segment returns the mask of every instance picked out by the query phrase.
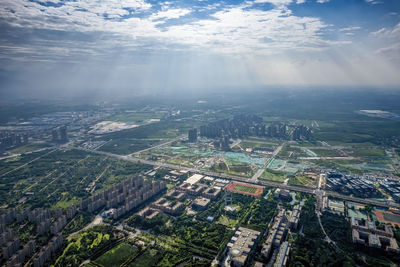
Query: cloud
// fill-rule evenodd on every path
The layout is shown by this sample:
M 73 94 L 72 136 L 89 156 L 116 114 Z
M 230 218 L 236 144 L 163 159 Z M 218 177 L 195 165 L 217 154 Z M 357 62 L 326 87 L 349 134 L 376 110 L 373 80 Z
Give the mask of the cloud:
M 326 3 L 330 1 L 331 0 L 317 0 L 317 2 L 323 4 L 321 3 Z
M 270 53 L 288 49 L 303 49 L 308 47 L 321 48 L 328 43 L 320 37 L 320 32 L 327 26 L 318 19 L 309 17 L 299 17 L 292 15 L 290 11 L 278 8 L 266 11 L 236 7 L 223 10 L 211 15 L 212 19 L 198 21 L 194 23 L 182 25 L 172 26 L 164 33 L 166 38 L 175 38 L 181 42 L 189 45 L 206 47 L 221 52 L 227 52 L 252 51 L 253 53 L 259 51 Z M 263 41 L 268 38 L 268 42 Z
M 372 84 L 389 81 L 395 83 L 398 75 L 390 76 L 399 69 L 392 59 L 398 48 L 400 26 L 382 28 L 366 36 L 362 34 L 383 25 L 373 21 L 372 26 L 357 18 L 348 21 L 340 19 L 341 28 L 334 25 L 335 20 L 325 20 L 324 14 L 309 11 L 303 16 L 292 4 L 302 4 L 307 0 L 265 0 L 245 1 L 238 4 L 221 2 L 199 1 L 190 6 L 180 1 L 169 2 L 137 0 L 77 0 L 71 1 L 51 0 L 44 2 L 29 0 L 2 0 L 0 7 L 0 78 L 4 69 L 19 73 L 31 73 L 31 77 L 37 77 L 30 69 L 40 69 L 47 65 L 48 73 L 58 72 L 61 77 L 65 69 L 74 68 L 77 72 L 70 72 L 70 80 L 77 73 L 82 73 L 73 86 L 84 87 L 85 73 L 90 77 L 96 77 L 96 69 L 105 80 L 108 71 L 112 77 L 105 84 L 111 85 L 126 82 L 125 87 L 134 86 L 145 88 L 153 88 L 166 86 L 195 87 L 197 83 L 206 86 L 207 82 L 222 86 L 226 80 L 244 86 L 253 80 L 258 84 L 283 84 L 362 83 L 364 79 Z M 381 64 L 382 71 L 375 71 L 374 59 Z M 370 54 L 375 55 L 368 59 L 356 61 L 355 59 Z M 376 42 L 363 42 L 363 38 L 377 38 Z M 333 5 L 319 6 L 337 12 Z M 103 82 L 92 82 L 91 86 L 101 86 Z M 38 77 L 52 76 L 43 71 Z M 58 79 L 47 87 L 54 87 Z M 266 2 L 272 5 L 259 5 Z M 357 35 L 350 38 L 357 30 Z M 239 78 L 230 80 L 232 76 Z
M 382 1 L 372 0 L 365 0 L 365 2 L 366 2 L 373 5 L 379 4 L 383 4 L 383 2 Z
M 293 1 L 291 0 L 255 0 L 254 3 L 270 3 L 276 6 L 284 6 L 289 4 Z
M 373 36 L 381 38 L 400 38 L 400 23 L 398 23 L 398 24 L 391 28 L 382 28 L 374 32 L 371 32 L 370 35 Z
M 354 26 L 352 27 L 348 27 L 339 29 L 339 31 L 343 32 L 344 31 L 352 31 L 359 30 L 362 28 L 358 26 Z
M 154 12 L 149 4 L 143 0 L 129 1 L 112 0 L 108 1 L 95 1 L 83 0 L 72 2 L 65 2 L 61 7 L 44 6 L 39 3 L 21 0 L 6 0 L 6 4 L 0 8 L 0 14 L 10 25 L 26 28 L 87 33 L 96 32 L 101 32 L 104 37 L 111 36 L 115 44 L 128 46 L 132 48 L 146 46 L 150 49 L 155 48 L 170 48 L 174 46 L 180 49 L 207 49 L 218 52 L 234 53 L 246 51 L 266 53 L 278 53 L 283 50 L 296 50 L 319 49 L 332 45 L 334 42 L 326 40 L 322 37 L 322 31 L 329 26 L 325 24 L 319 18 L 295 16 L 285 5 L 291 2 L 291 0 L 256 0 L 256 2 L 269 2 L 276 6 L 271 10 L 262 10 L 253 8 L 249 9 L 247 4 L 229 7 L 209 12 L 208 17 L 199 19 L 192 19 L 189 23 L 179 22 L 172 25 L 164 25 L 162 29 L 158 27 L 170 19 L 178 19 L 191 13 L 192 9 L 172 7 L 168 5 L 163 5 L 161 10 Z M 136 10 L 134 15 L 143 14 L 139 17 L 132 15 L 132 10 Z M 129 43 L 129 38 L 136 41 Z M 14 14 L 8 10 L 15 10 Z
M 400 60 L 400 42 L 399 42 L 390 46 L 379 49 L 375 52 L 378 54 L 382 54 L 389 57 L 394 58 L 398 60 Z
M 177 8 L 173 9 L 169 9 L 161 11 L 158 12 L 150 16 L 151 21 L 152 20 L 163 19 L 169 20 L 167 19 L 176 19 L 191 13 L 191 10 L 189 9 Z

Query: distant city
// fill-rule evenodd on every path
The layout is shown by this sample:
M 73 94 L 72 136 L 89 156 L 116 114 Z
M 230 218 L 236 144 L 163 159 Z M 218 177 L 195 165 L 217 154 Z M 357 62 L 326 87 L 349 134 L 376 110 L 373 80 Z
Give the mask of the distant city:
M 26 118 L 13 117 L 0 126 L 1 153 L 0 160 L 0 228 L 1 264 L 5 266 L 213 266 L 367 266 L 374 261 L 378 267 L 397 263 L 400 259 L 400 142 L 395 134 L 400 130 L 394 121 L 379 117 L 370 117 L 366 124 L 364 115 L 351 109 L 327 110 L 322 107 L 315 113 L 274 116 L 253 106 L 245 108 L 234 103 L 213 107 L 207 101 L 192 100 L 192 106 L 161 105 L 150 103 L 137 106 L 104 106 L 86 107 L 86 111 L 51 112 Z

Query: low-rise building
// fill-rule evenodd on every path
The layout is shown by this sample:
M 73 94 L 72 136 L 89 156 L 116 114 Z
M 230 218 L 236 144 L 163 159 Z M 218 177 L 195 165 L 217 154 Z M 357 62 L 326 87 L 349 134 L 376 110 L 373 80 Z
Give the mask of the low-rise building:
M 205 210 L 209 204 L 210 203 L 210 199 L 203 197 L 198 197 L 192 202 L 194 203 L 192 205 L 194 209 L 199 210 Z
M 138 213 L 139 216 L 143 218 L 150 219 L 154 218 L 155 217 L 159 214 L 161 213 L 159 211 L 152 208 L 147 207 L 147 208 L 144 209 Z
M 186 194 L 183 192 L 178 191 L 174 190 L 172 190 L 167 193 L 168 198 L 169 197 L 171 197 L 179 201 L 183 201 L 185 198 Z
M 174 215 L 181 211 L 184 207 L 184 206 L 182 203 L 178 202 L 173 202 L 168 200 L 164 198 L 161 198 L 152 204 L 153 208 L 159 209 L 160 210 L 166 213 Z
M 190 195 L 200 195 L 201 193 L 206 187 L 205 185 L 197 184 L 184 183 L 179 186 L 179 190 L 180 190 L 189 194 Z
M 202 195 L 207 198 L 211 199 L 215 199 L 216 198 L 220 195 L 221 191 L 221 189 L 213 187 L 211 187 L 207 188 L 207 189 L 203 191 Z
M 284 189 L 277 188 L 274 193 L 274 197 L 277 198 L 285 200 L 289 200 L 291 197 L 289 191 Z
M 357 243 L 371 247 L 380 248 L 385 248 L 385 250 L 397 253 L 400 253 L 400 249 L 396 241 L 393 236 L 393 231 L 390 225 L 385 225 L 383 229 L 377 229 L 373 221 L 368 221 L 358 220 L 353 217 L 352 216 L 350 221 L 352 230 L 352 237 L 353 243 Z
M 231 258 L 233 266 L 245 266 L 246 261 L 260 234 L 260 232 L 243 227 L 239 227 L 231 239 L 227 246 L 229 250 L 228 252 Z

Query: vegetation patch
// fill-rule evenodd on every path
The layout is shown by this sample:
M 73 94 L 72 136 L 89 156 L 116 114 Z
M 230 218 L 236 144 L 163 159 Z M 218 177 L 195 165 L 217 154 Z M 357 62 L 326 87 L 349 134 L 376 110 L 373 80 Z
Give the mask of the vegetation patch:
M 98 264 L 105 267 L 119 266 L 125 262 L 128 259 L 135 256 L 137 254 L 138 250 L 137 248 L 127 243 L 122 243 L 120 244 L 114 248 L 108 251 L 97 259 L 94 262 Z
M 268 169 L 269 170 L 265 170 L 260 177 L 262 179 L 268 180 L 270 181 L 279 182 L 283 183 L 287 178 L 287 174 L 282 172 L 272 170 Z

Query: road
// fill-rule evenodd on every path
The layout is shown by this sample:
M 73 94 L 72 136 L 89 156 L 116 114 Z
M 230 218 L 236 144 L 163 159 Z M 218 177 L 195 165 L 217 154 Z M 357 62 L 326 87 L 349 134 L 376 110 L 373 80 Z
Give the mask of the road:
M 238 139 L 234 141 L 230 146 L 231 149 L 238 145 L 238 143 L 239 145 L 242 140 L 240 139 Z
M 176 141 L 184 139 L 186 136 L 187 135 L 182 135 L 174 139 L 166 141 L 154 146 L 152 146 L 148 148 L 138 151 L 135 152 L 128 155 L 126 156 L 133 156 L 141 153 L 144 152 L 160 147 L 165 145 L 168 144 L 172 143 Z
M 60 148 L 54 148 L 56 149 L 52 150 L 51 151 L 36 158 L 24 164 L 9 171 L 0 175 L 0 177 L 2 177 L 9 174 L 10 173 L 11 173 L 28 165 L 31 163 L 35 162 L 35 161 L 52 153 L 58 150 Z
M 259 177 L 261 176 L 265 169 L 270 163 L 279 153 L 285 145 L 287 143 L 284 143 L 279 146 L 279 148 L 278 146 L 272 154 L 272 156 L 264 163 L 263 167 L 258 170 L 257 171 L 250 180 L 252 182 L 257 182 Z
M 103 219 L 100 215 L 96 215 L 92 222 L 91 222 L 81 229 L 68 235 L 68 238 L 73 236 L 90 228 L 96 225 L 104 224 Z M 68 222 L 70 223 L 73 221 Z
M 325 236 L 325 240 L 329 243 L 331 243 L 335 245 L 336 247 L 336 244 L 327 234 L 322 224 L 320 217 L 320 212 L 316 210 L 316 212 L 315 210 L 319 223 L 323 233 Z
M 353 160 L 358 159 L 355 157 L 350 157 L 352 156 L 344 157 L 324 157 L 314 156 L 312 157 L 300 157 L 297 159 L 306 160 Z
M 158 167 L 162 167 L 171 169 L 188 171 L 210 176 L 218 177 L 230 180 L 250 183 L 262 185 L 272 187 L 284 189 L 292 191 L 301 192 L 312 194 L 316 195 L 316 190 L 313 188 L 301 187 L 303 186 L 287 185 L 276 182 L 264 180 L 260 180 L 256 182 L 252 182 L 249 178 L 240 176 L 233 175 L 229 175 L 224 173 L 220 173 L 209 171 L 199 170 L 195 168 L 191 168 L 179 165 L 164 163 L 141 159 L 130 156 L 119 155 L 107 152 L 87 149 L 75 147 L 71 147 L 71 148 L 107 156 L 135 163 L 139 163 L 146 164 Z M 366 199 L 343 195 L 335 192 L 326 191 L 326 195 L 336 198 L 355 202 L 365 204 L 372 204 L 372 205 L 390 208 L 400 208 L 400 204 L 391 202 L 382 202 L 370 199 Z

